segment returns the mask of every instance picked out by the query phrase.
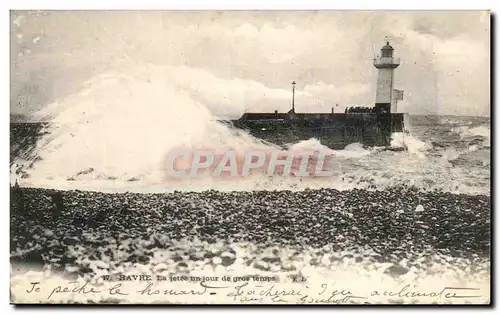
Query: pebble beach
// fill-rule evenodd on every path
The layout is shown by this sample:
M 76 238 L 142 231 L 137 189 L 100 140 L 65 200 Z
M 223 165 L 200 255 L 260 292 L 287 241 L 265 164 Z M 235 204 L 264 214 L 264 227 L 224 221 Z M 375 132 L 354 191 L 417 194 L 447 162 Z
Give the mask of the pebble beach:
M 323 268 L 332 270 L 340 266 L 379 272 L 391 278 L 403 278 L 410 275 L 422 276 L 435 274 L 437 267 L 456 273 L 478 276 L 489 276 L 490 238 L 490 196 L 428 192 L 420 192 L 415 189 L 390 189 L 383 191 L 318 189 L 295 192 L 285 191 L 223 192 L 213 191 L 161 194 L 109 193 L 22 188 L 12 192 L 11 241 L 11 263 L 30 263 L 72 276 L 94 278 L 107 273 L 116 276 L 130 272 L 182 274 L 241 271 L 252 274 L 307 275 L 308 270 Z

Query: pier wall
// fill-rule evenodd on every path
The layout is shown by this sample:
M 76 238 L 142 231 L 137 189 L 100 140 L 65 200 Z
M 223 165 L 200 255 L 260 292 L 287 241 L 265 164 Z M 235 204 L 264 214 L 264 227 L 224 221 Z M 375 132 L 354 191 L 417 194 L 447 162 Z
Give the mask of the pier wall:
M 320 139 L 321 143 L 333 149 L 341 149 L 350 144 L 358 142 L 368 146 L 385 146 L 390 145 L 391 136 L 393 132 L 402 132 L 404 128 L 404 114 L 401 113 L 391 114 L 384 119 L 376 114 L 370 113 L 356 113 L 348 114 L 341 113 L 337 114 L 294 114 L 292 118 L 286 119 L 252 119 L 231 120 L 235 126 L 246 130 L 255 136 L 279 145 L 282 145 L 312 138 Z

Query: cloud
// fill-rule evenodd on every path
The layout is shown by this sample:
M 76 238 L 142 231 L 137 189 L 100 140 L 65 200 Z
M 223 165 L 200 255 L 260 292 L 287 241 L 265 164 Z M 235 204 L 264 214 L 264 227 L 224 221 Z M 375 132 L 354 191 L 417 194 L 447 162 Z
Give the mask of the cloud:
M 372 60 L 383 44 L 384 37 L 389 36 L 403 64 L 396 70 L 396 87 L 405 90 L 407 97 L 401 108 L 413 114 L 475 114 L 489 115 L 489 12 L 348 12 L 344 11 L 292 12 L 266 11 L 188 12 L 136 11 L 55 11 L 51 12 L 13 11 L 11 19 L 13 24 L 11 46 L 11 109 L 16 112 L 35 111 L 47 104 L 78 90 L 84 80 L 119 66 L 122 59 L 175 67 L 183 66 L 208 72 L 204 85 L 216 89 L 223 82 L 237 90 L 224 92 L 236 104 L 244 94 L 246 111 L 288 106 L 291 80 L 297 81 L 297 101 L 303 104 L 304 110 L 315 111 L 328 110 L 332 103 L 369 105 L 374 103 L 376 75 Z M 264 94 L 265 88 L 282 94 L 265 93 L 267 97 L 255 96 L 251 93 Z M 36 40 L 16 41 L 16 34 Z M 240 83 L 249 84 L 242 93 Z

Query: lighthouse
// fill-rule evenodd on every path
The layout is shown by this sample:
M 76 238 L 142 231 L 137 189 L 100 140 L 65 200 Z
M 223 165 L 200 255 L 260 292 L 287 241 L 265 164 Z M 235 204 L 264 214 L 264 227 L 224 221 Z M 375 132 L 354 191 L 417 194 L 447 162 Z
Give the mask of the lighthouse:
M 400 64 L 399 58 L 394 58 L 393 55 L 394 48 L 387 42 L 385 46 L 382 47 L 381 52 L 381 57 L 375 58 L 373 64 L 378 70 L 376 97 L 376 108 L 380 111 L 387 113 L 395 113 L 397 110 L 396 106 L 397 100 L 393 86 L 394 82 L 394 71 Z

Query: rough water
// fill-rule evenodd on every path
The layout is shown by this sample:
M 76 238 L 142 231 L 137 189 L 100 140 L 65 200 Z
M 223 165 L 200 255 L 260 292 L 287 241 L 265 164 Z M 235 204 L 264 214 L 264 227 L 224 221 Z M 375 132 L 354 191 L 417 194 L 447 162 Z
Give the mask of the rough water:
M 132 138 L 117 132 L 111 140 L 100 139 L 92 145 L 93 138 L 87 138 L 92 131 L 85 128 L 76 134 L 67 129 L 79 126 L 47 124 L 41 131 L 49 133 L 38 142 L 41 147 L 32 148 L 31 155 L 11 158 L 11 164 L 19 164 L 23 175 L 18 179 L 21 186 L 118 192 L 170 192 L 176 190 L 192 190 L 197 191 L 210 189 L 233 190 L 251 190 L 258 189 L 271 190 L 315 188 L 333 188 L 341 190 L 356 188 L 381 190 L 397 186 L 414 187 L 420 190 L 490 195 L 490 118 L 468 117 L 412 116 L 409 136 L 399 133 L 393 134 L 392 147 L 406 147 L 407 151 L 390 151 L 377 147 L 364 147 L 358 143 L 351 144 L 343 150 L 329 150 L 335 161 L 335 175 L 327 178 L 307 178 L 261 177 L 241 178 L 237 181 L 206 177 L 187 179 L 180 181 L 165 177 L 166 171 L 162 163 L 169 147 L 178 147 L 176 142 L 153 148 L 158 140 L 154 138 L 147 144 L 136 135 Z M 213 140 L 194 147 L 233 148 L 242 151 L 247 147 L 254 148 L 272 147 L 239 130 L 231 130 L 224 125 L 213 122 L 210 126 L 213 133 L 206 136 Z M 326 149 L 317 138 L 291 145 L 290 149 Z M 23 134 L 17 129 L 24 129 L 33 138 L 41 126 L 31 124 L 16 124 L 12 133 Z M 190 125 L 169 131 L 184 134 Z M 115 148 L 121 140 L 126 147 Z M 30 142 L 22 145 L 35 146 Z M 197 134 L 201 140 L 204 134 Z M 148 138 L 142 131 L 141 136 Z M 60 133 L 62 129 L 69 133 Z M 14 137 L 13 146 L 17 144 Z M 142 126 L 149 127 L 149 123 Z
M 11 124 L 11 170 L 22 189 L 12 192 L 11 240 L 12 284 L 14 295 L 28 288 L 26 282 L 44 279 L 56 283 L 58 278 L 93 278 L 91 283 L 101 287 L 108 284 L 101 279 L 103 275 L 136 274 L 231 276 L 253 275 L 281 277 L 275 287 L 303 286 L 291 282 L 290 276 L 305 276 L 312 290 L 327 282 L 343 285 L 362 295 L 370 294 L 369 288 L 399 291 L 408 283 L 423 291 L 448 286 L 479 288 L 481 296 L 470 302 L 483 303 L 489 301 L 490 203 L 490 119 L 477 117 L 411 116 L 410 135 L 394 134 L 393 147 L 407 147 L 406 151 L 391 151 L 378 147 L 367 148 L 358 143 L 332 153 L 339 166 L 335 176 L 323 178 L 250 177 L 236 182 L 204 177 L 187 182 L 166 180 L 162 163 L 166 153 L 172 147 L 249 149 L 270 147 L 267 143 L 216 122 L 217 103 L 228 106 L 228 100 L 212 86 L 204 87 L 205 76 L 196 84 L 178 68 L 144 68 L 126 74 L 110 73 L 91 79 L 81 91 L 47 107 L 33 119 L 44 119 L 47 123 Z M 160 296 L 107 299 L 102 295 L 57 295 L 48 301 L 96 302 L 172 302 Z M 265 93 L 280 99 L 282 92 L 236 80 L 230 83 L 235 107 L 244 108 L 244 96 Z M 446 303 L 458 301 L 435 298 L 407 298 L 396 295 L 362 302 Z M 317 138 L 290 145 L 291 150 L 322 147 Z M 35 268 L 28 271 L 19 265 L 36 264 Z M 230 297 L 221 298 L 221 302 L 240 302 Z M 183 303 L 194 300 L 179 297 Z M 161 77 L 157 71 L 171 75 Z

